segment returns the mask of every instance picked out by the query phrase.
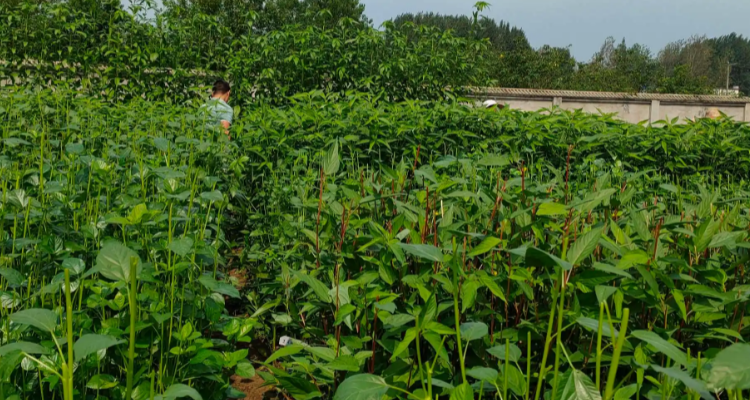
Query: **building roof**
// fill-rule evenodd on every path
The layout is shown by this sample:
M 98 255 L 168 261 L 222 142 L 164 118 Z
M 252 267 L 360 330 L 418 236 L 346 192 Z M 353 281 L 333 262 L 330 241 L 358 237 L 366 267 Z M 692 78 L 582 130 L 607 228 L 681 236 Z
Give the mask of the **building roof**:
M 494 96 L 501 97 L 538 97 L 551 98 L 555 97 L 586 99 L 634 100 L 647 101 L 657 100 L 667 102 L 700 102 L 723 103 L 734 103 L 745 104 L 750 103 L 750 97 L 737 97 L 731 96 L 709 95 L 672 94 L 644 93 L 607 92 L 585 91 L 559 90 L 511 88 L 489 87 L 470 87 L 468 89 L 471 96 L 490 98 Z

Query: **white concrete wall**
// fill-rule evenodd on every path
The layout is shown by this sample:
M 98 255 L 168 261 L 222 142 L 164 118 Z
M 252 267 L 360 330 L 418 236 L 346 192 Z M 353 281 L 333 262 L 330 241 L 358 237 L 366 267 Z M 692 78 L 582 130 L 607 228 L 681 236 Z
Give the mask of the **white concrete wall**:
M 477 96 L 482 100 L 493 99 L 514 109 L 525 111 L 536 111 L 558 106 L 566 110 L 581 110 L 588 113 L 599 114 L 599 113 L 614 114 L 621 120 L 632 123 L 638 123 L 644 121 L 652 123 L 664 119 L 678 118 L 678 123 L 685 123 L 687 119 L 693 120 L 705 117 L 709 109 L 715 108 L 737 121 L 745 121 L 750 122 L 750 103 L 745 104 L 736 102 L 732 103 L 689 101 L 682 102 L 672 100 L 668 101 L 635 99 L 610 99 L 575 97 L 570 98 L 533 96 L 525 97 L 517 95 L 491 95 Z
M 649 119 L 651 104 L 615 102 L 592 102 L 577 100 L 566 101 L 564 98 L 560 107 L 567 110 L 581 110 L 588 113 L 598 114 L 599 113 L 611 114 L 613 113 L 618 115 L 618 118 L 635 123 Z
M 708 111 L 712 107 L 699 104 L 666 104 L 662 103 L 660 106 L 660 116 L 658 119 L 670 120 L 676 117 L 681 121 L 688 119 L 694 120 L 696 118 L 701 118 L 705 117 Z M 716 106 L 717 109 L 737 121 L 745 121 L 744 107 L 740 106 Z

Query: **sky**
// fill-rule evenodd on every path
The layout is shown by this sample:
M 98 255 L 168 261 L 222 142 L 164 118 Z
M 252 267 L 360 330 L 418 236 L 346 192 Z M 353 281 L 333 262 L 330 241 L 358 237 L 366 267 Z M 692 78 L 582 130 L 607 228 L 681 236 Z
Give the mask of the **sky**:
M 546 44 L 558 47 L 571 46 L 572 54 L 580 61 L 588 61 L 609 35 L 619 41 L 624 37 L 627 44 L 640 43 L 646 45 L 655 54 L 669 42 L 687 38 L 695 34 L 716 37 L 734 32 L 750 37 L 750 25 L 747 20 L 750 15 L 750 0 L 487 0 L 492 6 L 482 14 L 497 20 L 503 20 L 524 30 L 532 46 L 539 47 Z M 377 25 L 402 13 L 428 11 L 444 14 L 471 14 L 475 0 L 361 0 L 366 6 L 365 14 Z

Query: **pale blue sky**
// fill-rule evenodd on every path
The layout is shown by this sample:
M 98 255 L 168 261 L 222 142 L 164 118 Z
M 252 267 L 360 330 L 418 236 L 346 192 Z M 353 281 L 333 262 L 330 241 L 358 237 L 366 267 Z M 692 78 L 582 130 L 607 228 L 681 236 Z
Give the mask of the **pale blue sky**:
M 492 5 L 484 14 L 497 20 L 503 20 L 523 28 L 533 47 L 549 44 L 555 46 L 572 46 L 573 55 L 580 61 L 588 61 L 608 36 L 614 36 L 619 41 L 624 37 L 629 44 L 637 42 L 647 45 L 655 54 L 667 43 L 697 34 L 712 37 L 735 32 L 746 36 L 750 35 L 750 0 L 486 0 Z M 361 0 L 366 6 L 366 13 L 378 27 L 383 21 L 405 12 L 431 11 L 446 14 L 471 14 L 475 0 Z

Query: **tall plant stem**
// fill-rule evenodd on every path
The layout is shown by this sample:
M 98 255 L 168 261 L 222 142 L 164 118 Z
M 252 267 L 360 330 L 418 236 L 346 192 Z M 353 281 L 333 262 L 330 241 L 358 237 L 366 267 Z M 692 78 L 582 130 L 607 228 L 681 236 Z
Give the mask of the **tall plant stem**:
M 543 354 L 542 361 L 539 368 L 539 376 L 535 393 L 535 400 L 539 400 L 539 397 L 541 393 L 546 368 L 546 364 L 549 352 L 549 346 L 551 342 L 552 332 L 556 308 L 554 306 L 557 300 L 557 296 L 555 295 L 552 302 L 553 306 L 551 308 L 546 337 L 544 344 L 544 349 Z
M 73 351 L 73 325 L 72 317 L 73 307 L 71 299 L 70 280 L 70 274 L 69 269 L 65 269 L 64 273 L 65 279 L 66 314 L 67 355 L 68 356 L 67 363 L 67 374 L 63 377 L 67 379 L 67 391 L 66 400 L 73 400 L 73 365 L 74 360 Z
M 621 351 L 627 334 L 627 329 L 629 317 L 629 309 L 625 308 L 623 311 L 623 316 L 619 334 L 614 349 L 605 390 L 604 400 L 612 400 L 614 393 L 614 388 Z
M 600 310 L 598 323 L 597 338 L 596 359 L 595 382 L 597 389 L 601 391 L 601 382 L 600 378 L 601 372 L 602 341 L 603 320 L 604 314 L 604 303 L 600 303 Z
M 125 399 L 130 399 L 132 396 L 134 371 L 133 370 L 133 366 L 135 355 L 135 327 L 137 320 L 137 305 L 136 301 L 137 289 L 137 260 L 133 257 L 130 262 L 130 286 L 129 301 L 130 323 L 130 329 L 128 356 L 127 378 L 126 385 L 126 392 Z
M 561 285 L 561 290 L 559 306 L 559 310 L 557 318 L 556 344 L 553 385 L 552 400 L 555 400 L 559 381 L 559 368 L 560 356 L 562 345 L 562 333 L 564 312 L 565 294 L 566 283 L 565 280 L 565 271 L 561 269 L 560 277 Z
M 455 326 L 457 342 L 457 350 L 459 354 L 460 368 L 462 376 L 463 383 L 467 383 L 466 373 L 465 368 L 464 353 L 462 351 L 462 344 L 460 328 L 460 315 L 458 303 L 458 290 L 454 290 L 454 310 Z

